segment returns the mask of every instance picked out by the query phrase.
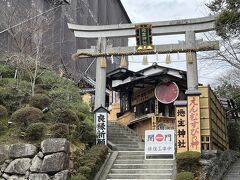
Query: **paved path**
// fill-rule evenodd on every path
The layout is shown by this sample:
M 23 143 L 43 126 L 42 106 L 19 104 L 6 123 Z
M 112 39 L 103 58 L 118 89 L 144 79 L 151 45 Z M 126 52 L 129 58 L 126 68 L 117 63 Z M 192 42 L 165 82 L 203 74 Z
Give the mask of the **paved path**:
M 223 179 L 224 180 L 240 180 L 240 158 L 238 161 L 234 163 L 229 171 Z

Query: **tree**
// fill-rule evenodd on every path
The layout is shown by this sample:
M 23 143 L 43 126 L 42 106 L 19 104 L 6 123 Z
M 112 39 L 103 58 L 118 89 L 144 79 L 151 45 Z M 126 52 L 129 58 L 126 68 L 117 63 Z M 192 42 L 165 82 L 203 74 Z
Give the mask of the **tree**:
M 0 9 L 2 16 L 0 23 L 0 29 L 9 29 L 2 36 L 3 41 L 2 45 L 1 52 L 7 54 L 8 59 L 9 63 L 15 65 L 16 69 L 15 78 L 18 86 L 20 78 L 23 74 L 27 75 L 31 83 L 32 97 L 36 93 L 34 92 L 36 80 L 43 72 L 45 68 L 38 68 L 43 65 L 42 61 L 47 58 L 46 51 L 47 47 L 43 47 L 42 38 L 44 34 L 48 31 L 48 28 L 52 21 L 49 15 L 50 14 L 39 16 L 36 18 L 32 18 L 42 12 L 35 3 L 31 3 L 28 1 L 14 0 L 2 1 Z M 14 25 L 18 24 L 23 21 L 26 22 L 15 27 Z M 9 28 L 13 26 L 13 28 Z
M 232 69 L 225 74 L 218 78 L 216 88 L 215 86 L 214 90 L 218 97 L 220 97 L 224 98 L 231 99 L 234 101 L 237 108 L 240 108 L 240 71 L 237 69 Z
M 228 126 L 229 144 L 229 148 L 235 150 L 239 151 L 240 149 L 240 120 L 231 120 L 233 115 L 232 113 L 236 111 L 237 112 L 239 112 L 240 110 L 240 71 L 237 69 L 233 69 L 218 79 L 217 82 L 218 84 L 214 90 L 218 97 L 225 98 L 233 100 L 236 106 L 235 109 L 231 109 L 227 110 L 228 120 Z
M 224 61 L 228 63 L 232 66 L 236 68 L 240 69 L 240 10 L 239 12 L 240 6 L 240 1 L 238 0 L 214 0 L 209 4 L 207 4 L 207 6 L 216 17 L 216 29 L 217 35 L 221 36 L 220 43 L 220 50 L 219 50 L 212 54 L 204 58 L 205 59 L 210 59 Z M 216 37 L 212 38 L 210 39 L 216 39 L 214 38 Z

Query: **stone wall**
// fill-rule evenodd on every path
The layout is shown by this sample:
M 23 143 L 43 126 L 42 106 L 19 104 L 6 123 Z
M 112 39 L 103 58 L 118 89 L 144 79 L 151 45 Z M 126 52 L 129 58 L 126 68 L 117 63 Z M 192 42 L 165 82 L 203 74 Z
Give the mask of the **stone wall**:
M 200 162 L 202 166 L 203 167 L 201 172 L 200 173 L 200 180 L 207 180 L 205 179 L 212 180 L 220 180 L 228 170 L 235 161 L 240 157 L 240 153 L 235 151 L 229 150 L 221 152 L 222 151 L 207 151 L 203 153 L 202 154 L 202 158 L 200 161 Z
M 35 146 L 31 144 L 23 144 L 1 145 L 0 148 L 0 180 L 51 180 L 49 179 L 56 180 L 67 180 L 69 177 L 69 157 L 70 143 L 66 139 L 62 138 L 55 138 L 51 139 L 47 139 L 41 142 L 41 145 L 39 149 Z

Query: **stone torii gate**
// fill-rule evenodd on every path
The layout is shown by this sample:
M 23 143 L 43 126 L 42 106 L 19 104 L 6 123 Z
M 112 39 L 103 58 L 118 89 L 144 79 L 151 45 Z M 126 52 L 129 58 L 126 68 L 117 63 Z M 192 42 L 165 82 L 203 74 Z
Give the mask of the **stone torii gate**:
M 96 69 L 96 77 L 95 100 L 95 109 L 105 104 L 106 76 L 106 68 L 100 68 L 100 60 L 99 58 L 113 55 L 117 56 L 126 55 L 130 55 L 159 54 L 185 52 L 189 55 L 188 53 L 191 52 L 192 63 L 187 63 L 187 81 L 188 91 L 192 91 L 197 90 L 198 84 L 197 58 L 196 53 L 198 51 L 206 51 L 219 49 L 219 45 L 218 41 L 208 41 L 196 40 L 195 35 L 197 33 L 211 31 L 215 29 L 215 16 L 208 16 L 208 17 L 189 19 L 167 21 L 153 22 L 147 23 L 152 25 L 152 35 L 155 36 L 172 35 L 181 34 L 185 34 L 185 41 L 179 42 L 178 44 L 154 45 L 154 49 L 152 50 L 141 51 L 141 52 L 136 51 L 136 47 L 115 47 L 107 46 L 106 42 L 106 38 L 117 38 L 122 37 L 127 38 L 136 36 L 135 26 L 140 24 L 123 24 L 113 25 L 91 26 L 82 25 L 68 24 L 69 29 L 74 32 L 75 37 L 88 38 L 98 38 L 98 43 L 96 47 L 89 49 L 81 49 L 77 50 L 77 53 L 73 55 L 75 58 L 88 57 L 98 57 Z
M 122 37 L 127 38 L 136 36 L 136 28 L 140 24 L 125 24 L 113 25 L 91 26 L 68 24 L 69 29 L 73 31 L 76 37 L 87 38 L 98 38 L 98 42 L 97 46 L 90 49 L 79 49 L 76 54 L 72 55 L 77 59 L 83 57 L 98 57 L 97 61 L 96 70 L 95 104 L 95 109 L 98 109 L 105 105 L 106 79 L 106 67 L 101 66 L 101 58 L 107 56 L 136 55 L 157 54 L 185 52 L 187 56 L 187 60 L 190 57 L 191 61 L 187 61 L 187 86 L 188 90 L 186 91 L 187 101 L 175 102 L 176 110 L 176 116 L 183 111 L 182 107 L 187 105 L 186 112 L 187 117 L 186 124 L 187 131 L 185 139 L 176 138 L 179 145 L 178 152 L 183 151 L 196 151 L 201 152 L 200 103 L 199 95 L 201 94 L 198 90 L 198 88 L 197 51 L 207 51 L 219 49 L 219 41 L 210 41 L 196 40 L 195 34 L 203 32 L 211 31 L 215 29 L 215 16 L 210 16 L 208 17 L 189 19 L 146 23 L 152 27 L 151 32 L 152 36 L 174 35 L 179 34 L 185 34 L 185 41 L 181 41 L 176 44 L 158 45 L 154 45 L 152 49 L 138 51 L 136 47 L 115 47 L 107 46 L 106 39 L 109 38 L 117 38 Z M 181 148 L 181 143 L 184 145 Z M 183 128 L 181 131 L 185 131 Z

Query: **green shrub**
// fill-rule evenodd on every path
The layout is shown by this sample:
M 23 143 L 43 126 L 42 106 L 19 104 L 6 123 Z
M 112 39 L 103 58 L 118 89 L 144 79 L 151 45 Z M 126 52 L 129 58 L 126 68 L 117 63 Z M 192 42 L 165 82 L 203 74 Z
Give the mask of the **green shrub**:
M 79 120 L 76 114 L 76 113 L 69 109 L 59 109 L 55 111 L 54 114 L 54 120 L 58 123 L 73 124 L 78 124 L 79 122 Z
M 176 179 L 177 180 L 194 180 L 194 176 L 192 172 L 180 172 L 182 173 L 178 173 Z
M 0 72 L 3 78 L 14 78 L 15 72 L 15 67 L 14 66 L 6 65 L 0 65 Z
M 199 161 L 201 157 L 201 153 L 199 152 L 188 151 L 188 152 L 179 153 L 176 155 L 177 163 L 177 168 L 178 172 L 184 171 L 188 171 L 193 172 L 198 169 L 199 165 Z
M 27 127 L 28 125 L 32 123 L 41 122 L 42 118 L 43 120 L 43 115 L 42 111 L 36 108 L 32 107 L 24 107 L 26 108 L 22 108 L 13 113 L 11 118 L 13 122 L 15 122 L 21 126 Z
M 30 101 L 30 105 L 37 108 L 41 110 L 46 107 L 48 107 L 51 101 L 51 100 L 47 95 L 43 94 L 36 94 L 32 97 L 31 97 Z
M 57 138 L 67 138 L 69 135 L 69 128 L 67 124 L 61 123 L 57 123 L 55 124 L 51 127 L 51 131 L 52 137 Z
M 79 173 L 79 174 L 74 175 L 69 179 L 72 180 L 88 180 L 86 177 Z
M 7 110 L 4 106 L 0 105 L 0 135 L 4 134 L 6 129 L 7 129 L 8 123 L 8 119 L 7 118 L 8 114 Z
M 80 121 L 84 121 L 87 117 L 87 114 L 86 114 L 82 112 L 78 112 L 76 113 Z
M 0 105 L 0 119 L 3 119 L 7 118 L 8 114 L 8 112 L 6 108 L 4 106 Z
M 95 143 L 96 139 L 96 135 L 94 129 L 95 128 L 86 122 L 84 121 L 82 122 L 80 122 L 79 125 L 78 125 L 73 133 L 73 139 L 79 141 L 80 139 L 80 142 L 92 145 L 93 144 Z
M 32 123 L 34 124 L 30 124 L 27 129 L 26 132 L 26 138 L 29 140 L 39 140 L 43 138 L 45 134 L 46 130 L 46 125 L 43 123 Z
M 5 83 L 3 87 L 0 86 L 0 104 L 4 105 L 7 109 L 9 113 L 10 114 L 11 114 L 18 109 L 29 102 L 29 98 L 31 93 L 31 88 L 30 83 L 24 81 L 20 81 L 18 88 L 15 79 L 4 79 Z
M 43 113 L 43 122 L 53 122 L 54 118 L 53 113 L 50 111 L 46 112 L 48 113 Z
M 90 178 L 90 176 L 92 169 L 90 167 L 86 166 L 83 166 L 79 168 L 78 171 L 78 172 L 88 179 Z
M 40 91 L 49 90 L 49 87 L 46 85 L 42 83 L 43 84 L 36 84 L 35 87 L 35 91 L 39 91 L 38 90 Z
M 76 156 L 76 158 L 74 162 L 74 167 L 77 171 L 77 175 L 79 173 L 84 175 L 88 179 L 93 179 L 101 167 L 105 160 L 108 152 L 108 150 L 107 146 L 103 145 L 94 145 L 82 156 Z

